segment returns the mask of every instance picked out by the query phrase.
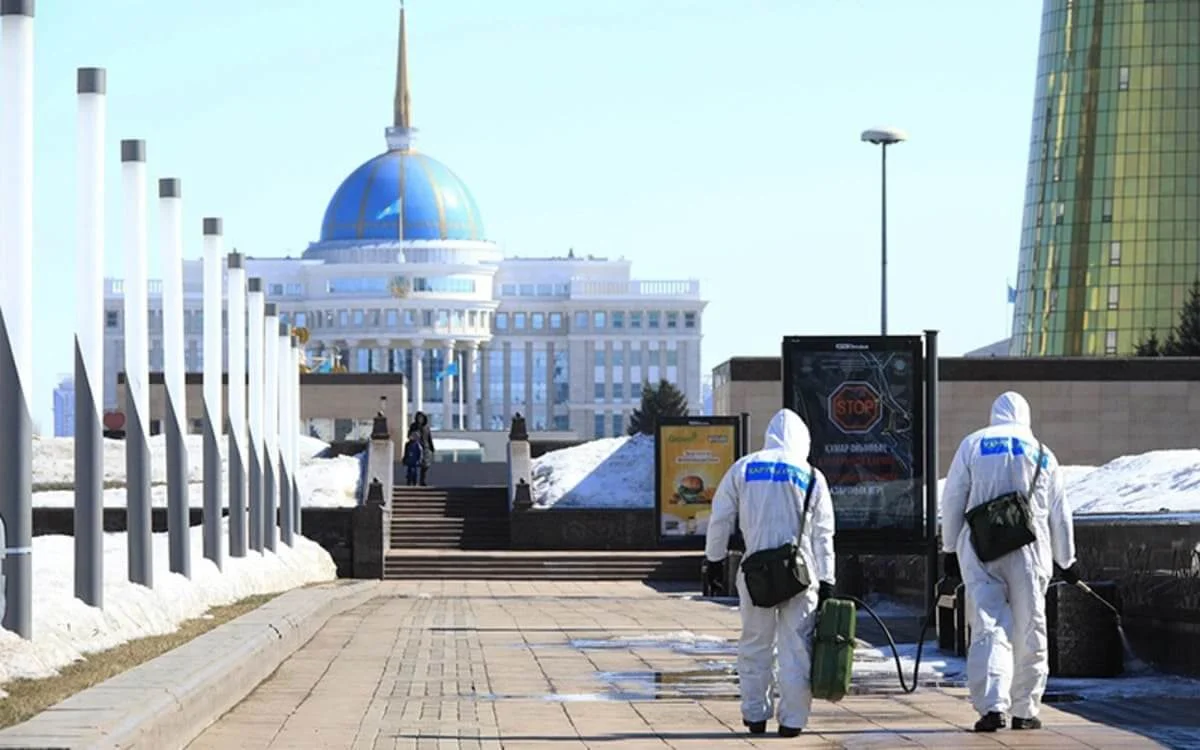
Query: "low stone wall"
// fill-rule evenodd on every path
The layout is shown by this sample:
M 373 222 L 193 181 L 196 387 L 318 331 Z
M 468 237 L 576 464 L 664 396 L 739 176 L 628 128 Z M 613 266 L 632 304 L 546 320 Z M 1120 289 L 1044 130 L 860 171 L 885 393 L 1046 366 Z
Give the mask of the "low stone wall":
M 615 551 L 652 550 L 658 548 L 654 524 L 655 515 L 653 510 L 635 510 L 552 509 L 517 511 L 510 514 L 511 544 L 514 550 L 560 550 Z
M 53 508 L 35 507 L 33 511 L 33 536 L 63 535 L 74 536 L 74 507 Z M 123 508 L 104 508 L 102 516 L 103 531 L 107 533 L 118 533 L 127 531 L 127 511 Z M 151 516 L 152 530 L 155 534 L 167 532 L 167 508 L 152 508 Z M 190 525 L 198 525 L 202 524 L 203 512 L 201 508 L 190 508 Z
M 1200 525 L 1188 519 L 1159 516 L 1140 519 L 1095 516 L 1076 519 L 1075 531 L 1077 554 L 1085 580 L 1115 582 L 1124 628 L 1138 657 L 1168 672 L 1200 676 Z M 920 607 L 923 601 L 924 559 L 917 556 L 860 556 L 854 559 L 839 557 L 839 589 L 853 593 L 877 593 Z

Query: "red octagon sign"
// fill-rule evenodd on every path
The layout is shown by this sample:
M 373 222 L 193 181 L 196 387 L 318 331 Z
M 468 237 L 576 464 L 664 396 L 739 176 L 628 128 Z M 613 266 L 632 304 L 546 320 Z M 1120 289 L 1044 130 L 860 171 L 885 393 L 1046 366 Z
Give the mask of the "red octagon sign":
M 847 381 L 838 386 L 828 398 L 828 412 L 831 420 L 843 433 L 851 435 L 868 433 L 878 425 L 882 418 L 882 402 L 880 396 L 873 386 L 866 382 L 858 381 Z

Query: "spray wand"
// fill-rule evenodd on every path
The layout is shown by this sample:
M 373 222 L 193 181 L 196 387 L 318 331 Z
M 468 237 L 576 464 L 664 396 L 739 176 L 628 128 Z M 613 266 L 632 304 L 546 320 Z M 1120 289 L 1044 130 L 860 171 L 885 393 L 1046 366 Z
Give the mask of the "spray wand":
M 1076 582 L 1075 586 L 1090 596 L 1113 613 L 1119 628 L 1121 625 L 1121 616 L 1119 611 L 1116 607 L 1101 596 L 1085 583 L 1081 580 Z

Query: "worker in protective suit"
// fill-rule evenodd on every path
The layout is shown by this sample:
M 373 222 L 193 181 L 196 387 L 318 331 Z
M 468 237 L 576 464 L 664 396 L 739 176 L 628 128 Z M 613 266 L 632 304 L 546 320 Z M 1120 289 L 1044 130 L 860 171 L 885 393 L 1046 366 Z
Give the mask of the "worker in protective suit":
M 723 581 L 730 535 L 740 528 L 747 556 L 794 541 L 815 585 L 772 608 L 753 606 L 741 569 L 737 576 L 742 629 L 738 649 L 738 667 L 743 721 L 752 734 L 763 734 L 773 713 L 773 680 L 776 646 L 779 660 L 779 735 L 795 738 L 807 724 L 812 701 L 810 641 L 820 603 L 833 594 L 835 580 L 834 515 L 826 479 L 809 463 L 810 433 L 798 414 L 784 408 L 775 415 L 767 428 L 764 448 L 739 459 L 724 476 L 714 496 L 706 537 L 706 578 L 711 582 Z M 812 481 L 808 512 L 800 539 L 796 539 L 802 509 Z
M 1006 726 L 1006 714 L 1012 714 L 1012 729 L 1038 729 L 1041 700 L 1049 672 L 1045 598 L 1055 562 L 1063 571 L 1063 579 L 1072 584 L 1079 582 L 1071 512 L 1065 496 L 1063 476 L 1053 452 L 1039 443 L 1032 430 L 1030 406 L 1020 394 L 1008 391 L 994 401 L 989 426 L 966 436 L 956 452 L 944 487 L 941 509 L 945 575 L 965 583 L 967 613 L 972 631 L 967 666 L 970 699 L 981 716 L 974 729 L 979 732 L 993 732 Z M 1022 540 L 997 546 L 987 529 L 1003 526 L 1004 518 L 971 511 L 990 501 L 1007 502 L 1018 492 L 1027 497 L 1029 542 L 987 562 L 981 561 Z M 978 526 L 987 517 L 989 526 Z

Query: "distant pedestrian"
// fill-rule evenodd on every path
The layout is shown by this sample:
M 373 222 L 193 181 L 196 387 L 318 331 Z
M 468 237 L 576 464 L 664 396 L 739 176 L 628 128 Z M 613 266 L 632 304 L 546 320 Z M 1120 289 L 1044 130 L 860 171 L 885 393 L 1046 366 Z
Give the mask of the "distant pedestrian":
M 422 448 L 419 476 L 419 486 L 427 486 L 427 477 L 429 469 L 434 459 L 435 448 L 427 416 L 422 411 L 418 411 L 410 428 L 410 432 L 414 431 L 418 433 L 418 438 Z
M 420 469 L 424 451 L 420 441 L 420 434 L 414 430 L 409 432 L 408 439 L 406 443 L 402 461 L 406 469 L 406 486 L 418 486 Z

